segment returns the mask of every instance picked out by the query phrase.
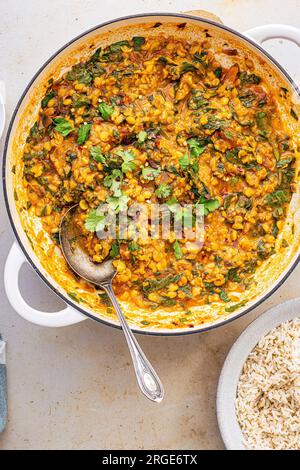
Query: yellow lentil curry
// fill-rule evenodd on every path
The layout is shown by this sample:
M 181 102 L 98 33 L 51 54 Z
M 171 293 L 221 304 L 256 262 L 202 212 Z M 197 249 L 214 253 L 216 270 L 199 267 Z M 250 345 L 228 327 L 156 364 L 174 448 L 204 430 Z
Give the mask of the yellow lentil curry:
M 293 190 L 295 159 L 297 151 L 288 128 L 284 126 L 275 95 L 263 77 L 258 74 L 250 57 L 240 60 L 238 51 L 225 45 L 218 55 L 225 57 L 226 67 L 218 60 L 209 37 L 202 42 L 190 42 L 162 35 L 156 38 L 136 36 L 93 51 L 88 59 L 74 65 L 58 80 L 50 80 L 47 92 L 42 100 L 37 120 L 29 132 L 23 155 L 23 182 L 27 196 L 27 211 L 40 217 L 44 228 L 59 246 L 58 231 L 61 218 L 69 207 L 78 204 L 76 221 L 85 247 L 94 263 L 111 256 L 117 271 L 113 286 L 119 299 L 150 312 L 159 309 L 183 311 L 176 325 L 188 326 L 191 307 L 216 302 L 223 303 L 228 313 L 243 305 L 237 293 L 246 293 L 256 269 L 274 253 L 277 238 L 283 226 Z M 99 240 L 95 233 L 100 219 L 96 209 L 100 203 L 107 202 L 118 212 L 122 206 L 146 202 L 165 203 L 171 208 L 174 202 L 182 204 L 203 204 L 205 216 L 205 240 L 201 248 L 185 239 L 177 240 L 172 232 L 168 240 L 153 239 L 139 240 Z M 73 291 L 68 293 L 75 302 L 81 302 L 80 294 Z M 108 306 L 106 295 L 98 291 L 99 302 Z M 291 108 L 291 119 L 299 120 L 295 110 Z M 151 324 L 150 313 L 141 325 Z M 283 97 L 288 91 L 282 86 L 279 92 Z

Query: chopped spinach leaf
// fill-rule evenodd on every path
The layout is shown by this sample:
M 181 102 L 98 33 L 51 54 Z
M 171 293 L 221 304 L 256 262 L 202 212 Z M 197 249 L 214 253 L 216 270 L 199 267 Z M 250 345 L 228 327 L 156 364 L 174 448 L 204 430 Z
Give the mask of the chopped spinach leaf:
M 141 48 L 145 43 L 145 38 L 140 36 L 137 36 L 132 38 L 134 49 L 134 50 L 138 51 L 142 49 Z
M 49 92 L 46 96 L 45 95 L 41 102 L 41 105 L 43 109 L 46 108 L 49 102 L 55 95 L 53 91 Z

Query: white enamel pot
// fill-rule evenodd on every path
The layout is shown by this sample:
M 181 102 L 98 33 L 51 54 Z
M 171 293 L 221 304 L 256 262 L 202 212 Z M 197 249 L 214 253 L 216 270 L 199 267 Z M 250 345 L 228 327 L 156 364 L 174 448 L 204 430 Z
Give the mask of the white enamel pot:
M 71 41 L 62 48 L 45 63 L 33 78 L 25 90 L 15 110 L 10 123 L 5 144 L 3 163 L 3 175 L 4 193 L 8 215 L 16 238 L 7 258 L 4 275 L 5 287 L 8 299 L 16 312 L 27 320 L 38 325 L 56 327 L 74 324 L 83 321 L 88 316 L 110 326 L 119 327 L 117 321 L 112 319 L 94 315 L 92 311 L 73 302 L 40 263 L 24 233 L 15 205 L 13 194 L 14 190 L 11 179 L 10 170 L 11 144 L 21 112 L 24 107 L 29 94 L 38 82 L 42 80 L 47 70 L 61 55 L 66 54 L 76 48 L 87 39 L 101 32 L 106 32 L 112 35 L 117 28 L 143 23 L 143 25 L 160 25 L 163 31 L 165 23 L 173 23 L 180 24 L 185 23 L 192 24 L 216 31 L 220 34 L 225 34 L 249 47 L 278 72 L 292 89 L 297 90 L 296 86 L 288 74 L 263 48 L 261 44 L 266 40 L 272 38 L 286 38 L 300 46 L 300 29 L 284 25 L 266 25 L 248 31 L 243 35 L 216 22 L 201 17 L 184 14 L 161 14 L 148 14 L 131 16 L 114 20 L 100 25 L 84 33 Z M 67 303 L 65 309 L 55 313 L 42 312 L 30 306 L 21 295 L 18 281 L 21 265 L 29 262 L 38 274 L 55 293 Z M 280 286 L 293 270 L 299 260 L 299 255 L 296 255 L 280 274 L 274 283 L 267 288 L 264 293 L 232 314 L 218 319 L 208 324 L 199 325 L 194 328 L 156 329 L 134 326 L 133 330 L 139 333 L 159 335 L 174 335 L 195 333 L 219 326 L 235 319 L 248 312 L 260 304 Z

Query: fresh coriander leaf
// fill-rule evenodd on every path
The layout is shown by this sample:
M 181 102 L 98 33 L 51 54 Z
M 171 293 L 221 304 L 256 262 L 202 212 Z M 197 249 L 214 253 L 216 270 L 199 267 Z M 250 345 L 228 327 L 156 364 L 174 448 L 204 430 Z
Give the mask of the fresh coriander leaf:
M 208 215 L 209 213 L 214 211 L 220 207 L 220 203 L 218 199 L 206 199 L 205 195 L 203 193 L 195 204 L 202 204 L 204 207 L 204 215 Z
M 191 152 L 191 155 L 197 157 L 201 155 L 204 151 L 206 147 L 206 145 L 201 144 L 197 139 L 193 138 L 186 140 Z
M 157 197 L 162 199 L 167 197 L 171 195 L 172 191 L 172 189 L 168 184 L 164 183 L 163 183 L 156 189 L 155 194 Z
M 190 163 L 190 159 L 188 154 L 187 153 L 185 154 L 181 157 L 179 159 L 179 163 L 180 167 L 182 170 L 186 170 L 189 167 Z
M 135 156 L 133 152 L 129 150 L 123 151 L 124 150 L 119 150 L 117 153 L 117 155 L 121 157 L 123 160 L 123 162 L 121 166 L 122 172 L 125 173 L 131 172 L 136 169 L 136 165 L 134 162 Z
M 84 124 L 79 128 L 78 133 L 77 143 L 80 145 L 83 145 L 87 139 L 89 135 L 91 128 L 92 124 Z
M 148 135 L 146 131 L 140 131 L 137 136 L 138 138 L 138 143 L 141 144 L 145 142 L 146 140 Z
M 166 203 L 170 211 L 173 215 L 175 221 L 182 220 L 184 224 L 185 227 L 191 227 L 193 226 L 193 222 L 194 220 L 193 215 L 190 209 L 182 207 L 179 203 L 175 197 L 171 197 Z
M 103 181 L 104 186 L 109 188 L 113 193 L 113 196 L 118 198 L 122 195 L 121 186 L 123 176 L 121 171 L 118 169 L 114 169 L 111 174 L 106 176 Z
M 100 145 L 96 146 L 94 146 L 90 148 L 90 153 L 93 159 L 99 163 L 105 163 L 105 158 L 102 153 L 102 151 Z
M 177 260 L 181 259 L 183 257 L 183 253 L 180 245 L 178 241 L 179 240 L 176 240 L 173 245 L 173 246 L 175 257 Z
M 114 111 L 114 107 L 107 104 L 108 103 L 102 102 L 98 104 L 98 111 L 102 118 L 106 121 L 110 118 Z
M 214 211 L 220 207 L 220 203 L 218 199 L 209 199 L 211 200 L 206 200 L 204 204 L 204 215 L 206 215 L 209 213 Z
M 121 196 L 117 197 L 111 196 L 107 198 L 107 201 L 111 209 L 115 211 L 115 213 L 120 213 L 118 212 L 126 210 L 128 201 L 129 201 L 129 197 L 122 193 Z
M 142 177 L 146 180 L 153 180 L 161 173 L 161 169 L 160 167 L 155 169 L 156 168 L 148 167 L 143 167 L 142 170 Z
M 86 230 L 93 232 L 96 232 L 103 229 L 105 225 L 105 215 L 102 213 L 97 210 L 99 209 L 92 209 L 88 214 L 85 220 L 85 226 Z
M 71 124 L 70 122 L 63 118 L 54 118 L 53 121 L 55 125 L 55 131 L 56 131 L 62 135 L 64 137 L 65 137 L 70 133 L 74 131 L 74 129 Z

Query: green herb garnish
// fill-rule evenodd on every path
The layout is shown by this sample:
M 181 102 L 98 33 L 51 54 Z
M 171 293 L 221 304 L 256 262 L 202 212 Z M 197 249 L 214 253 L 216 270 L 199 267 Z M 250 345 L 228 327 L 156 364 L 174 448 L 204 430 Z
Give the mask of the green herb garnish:
M 164 183 L 163 183 L 156 189 L 155 194 L 158 198 L 163 199 L 171 195 L 172 191 L 172 189 L 168 184 Z
M 123 175 L 120 169 L 114 169 L 111 174 L 106 176 L 103 181 L 104 186 L 108 188 L 113 192 L 113 196 L 117 198 L 121 196 L 122 195 L 121 186 Z
M 185 170 L 189 167 L 190 163 L 190 159 L 188 154 L 187 153 L 180 157 L 178 161 L 181 169 L 184 170 Z
M 221 290 L 219 293 L 219 295 L 220 299 L 224 302 L 230 302 L 231 300 L 225 290 Z
M 70 133 L 74 131 L 74 129 L 71 124 L 70 122 L 63 118 L 54 118 L 53 121 L 55 125 L 55 131 L 56 131 L 62 135 L 64 137 L 65 137 Z
M 102 102 L 98 104 L 98 111 L 101 117 L 106 121 L 110 118 L 114 111 L 114 107 L 107 104 L 108 103 Z
M 102 151 L 100 145 L 96 146 L 94 146 L 90 148 L 90 153 L 92 157 L 96 162 L 101 163 L 105 163 L 105 158 L 102 153 Z
M 173 276 L 171 274 L 163 278 L 157 279 L 152 279 L 146 280 L 148 284 L 142 287 L 144 293 L 149 294 L 149 293 L 163 289 L 165 289 L 169 284 L 173 283 L 177 283 L 180 279 L 182 275 L 183 274 L 180 274 Z
M 78 145 L 83 145 L 87 139 L 89 135 L 92 125 L 93 124 L 85 124 L 81 126 L 78 131 L 78 136 L 77 141 Z
M 281 190 L 277 190 L 265 196 L 264 200 L 267 205 L 274 207 L 283 205 L 284 203 L 288 202 L 289 199 L 287 191 Z
M 137 136 L 138 140 L 138 143 L 141 144 L 145 142 L 147 138 L 148 135 L 146 131 L 140 131 Z
M 86 230 L 93 232 L 96 232 L 103 229 L 105 225 L 105 215 L 96 209 L 92 209 L 87 216 L 85 220 L 85 226 Z
M 183 257 L 183 253 L 179 243 L 178 240 L 176 240 L 173 245 L 173 246 L 175 257 L 177 260 L 181 259 Z
M 142 177 L 146 180 L 154 180 L 161 172 L 161 168 L 143 167 L 142 170 Z
M 107 202 L 112 210 L 117 214 L 127 209 L 127 204 L 129 200 L 129 198 L 126 194 L 122 193 L 119 197 L 111 196 L 107 198 Z
M 123 162 L 121 166 L 122 172 L 125 173 L 131 172 L 136 169 L 136 165 L 134 162 L 135 156 L 133 152 L 129 150 L 123 151 L 124 150 L 119 150 L 117 153 L 117 155 L 121 157 L 123 160 Z
M 203 144 L 198 140 L 194 138 L 192 138 L 186 141 L 190 149 L 191 153 L 191 155 L 197 157 L 201 155 L 205 150 L 206 146 L 206 144 Z
M 145 38 L 140 36 L 137 36 L 132 38 L 134 50 L 138 51 L 142 49 L 141 48 L 145 43 Z
M 43 109 L 47 106 L 50 100 L 55 96 L 54 92 L 51 91 L 51 92 L 44 96 L 44 97 L 41 102 L 41 105 Z
M 115 242 L 113 242 L 111 246 L 110 254 L 109 252 L 111 258 L 116 258 L 119 254 L 119 244 Z

